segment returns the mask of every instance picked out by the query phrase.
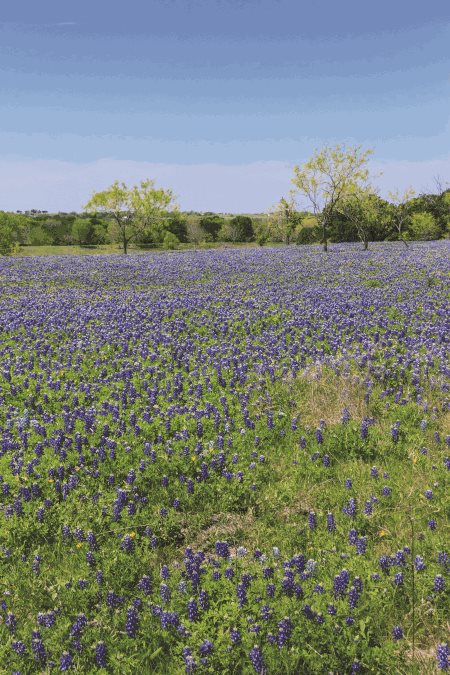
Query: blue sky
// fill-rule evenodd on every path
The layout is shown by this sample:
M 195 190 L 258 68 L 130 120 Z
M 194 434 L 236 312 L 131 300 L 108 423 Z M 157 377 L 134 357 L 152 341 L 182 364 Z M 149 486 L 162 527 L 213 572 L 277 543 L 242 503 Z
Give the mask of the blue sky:
M 183 209 L 234 211 L 264 211 L 289 190 L 293 164 L 304 162 L 318 146 L 340 142 L 374 148 L 374 169 L 384 168 L 384 177 L 378 181 L 382 192 L 411 184 L 419 191 L 433 188 L 433 175 L 450 182 L 450 3 L 430 0 L 426 3 L 380 0 L 376 3 L 348 0 L 129 0 L 124 4 L 96 0 L 67 3 L 42 0 L 38 3 L 17 1 L 0 10 L 0 178 L 5 188 L 0 194 L 0 208 L 67 210 L 80 208 L 93 190 L 104 188 L 116 178 L 132 182 L 148 176 L 174 190 Z

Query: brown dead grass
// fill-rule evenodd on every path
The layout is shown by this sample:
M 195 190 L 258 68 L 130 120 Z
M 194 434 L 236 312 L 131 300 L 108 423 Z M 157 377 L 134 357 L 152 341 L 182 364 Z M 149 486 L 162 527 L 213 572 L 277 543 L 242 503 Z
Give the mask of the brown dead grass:
M 298 375 L 297 379 L 287 383 L 297 406 L 293 413 L 299 415 L 302 425 L 312 427 L 317 426 L 319 419 L 323 419 L 329 426 L 337 424 L 341 421 L 343 411 L 346 406 L 352 418 L 360 419 L 367 414 L 367 405 L 364 400 L 365 389 L 360 377 L 353 375 L 337 374 L 320 366 L 315 366 Z
M 406 656 L 408 664 L 415 668 L 415 672 L 420 672 L 420 675 L 435 675 L 441 671 L 437 668 L 436 655 L 437 642 L 434 646 L 425 648 L 416 647 L 413 655 L 412 648 L 407 652 Z M 450 631 L 450 624 L 447 629 Z
M 212 515 L 208 527 L 192 535 L 187 527 L 182 533 L 194 549 L 207 549 L 212 547 L 217 540 L 232 539 L 236 536 L 243 540 L 251 529 L 254 524 L 255 518 L 251 508 L 244 514 L 240 514 L 229 512 L 216 513 Z

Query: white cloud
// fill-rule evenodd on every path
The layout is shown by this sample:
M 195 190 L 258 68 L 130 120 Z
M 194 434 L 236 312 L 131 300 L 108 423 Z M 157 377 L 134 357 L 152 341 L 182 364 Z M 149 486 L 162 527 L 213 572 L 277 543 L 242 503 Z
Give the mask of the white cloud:
M 185 165 L 177 164 L 163 164 L 126 160 L 104 159 L 86 163 L 78 163 L 55 160 L 13 159 L 0 159 L 0 210 L 26 210 L 32 208 L 51 211 L 64 211 L 79 210 L 93 192 L 108 187 L 115 179 L 133 184 L 145 178 L 154 178 L 159 186 L 172 188 L 183 210 L 230 212 L 264 212 L 291 189 L 292 165 L 284 162 L 271 161 L 240 165 L 202 164 Z M 374 172 L 384 171 L 383 176 L 377 180 L 382 196 L 392 189 L 402 189 L 411 184 L 418 192 L 434 189 L 433 177 L 440 176 L 444 183 L 450 181 L 450 158 L 426 161 L 373 161 L 372 166 Z

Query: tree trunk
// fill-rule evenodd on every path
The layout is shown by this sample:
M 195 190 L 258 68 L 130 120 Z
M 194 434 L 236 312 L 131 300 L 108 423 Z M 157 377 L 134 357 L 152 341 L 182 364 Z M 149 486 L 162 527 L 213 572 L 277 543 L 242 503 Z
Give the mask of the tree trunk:
M 124 236 L 123 241 L 123 252 L 126 256 L 127 253 L 128 245 L 128 241 Z
M 368 248 L 369 242 L 367 238 L 365 238 L 364 241 L 364 249 L 365 251 L 369 249 Z
M 323 251 L 326 252 L 328 251 L 328 245 L 327 236 L 326 225 L 324 222 L 323 227 Z

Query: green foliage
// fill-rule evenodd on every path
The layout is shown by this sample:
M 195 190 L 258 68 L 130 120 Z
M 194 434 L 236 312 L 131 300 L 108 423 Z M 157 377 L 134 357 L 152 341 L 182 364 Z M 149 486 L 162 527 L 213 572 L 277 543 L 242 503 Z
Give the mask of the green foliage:
M 338 144 L 331 148 L 327 146 L 315 152 L 313 156 L 303 165 L 294 167 L 294 176 L 292 181 L 298 194 L 312 207 L 322 231 L 322 240 L 325 250 L 327 250 L 328 234 L 328 228 L 337 208 L 356 188 L 367 185 L 369 179 L 368 160 L 373 151 L 369 150 L 363 151 L 360 145 L 348 148 Z
M 340 215 L 344 222 L 352 228 L 352 236 L 356 235 L 356 239 L 364 243 L 364 248 L 367 249 L 369 241 L 384 238 L 382 235 L 386 232 L 389 225 L 388 204 L 377 195 L 371 187 L 367 187 L 355 186 L 347 195 L 336 207 L 335 212 Z M 347 238 L 340 241 L 350 241 L 354 239 Z
M 166 212 L 175 209 L 173 191 L 165 189 L 157 189 L 153 180 L 148 179 L 141 181 L 139 185 L 128 188 L 125 183 L 116 181 L 110 187 L 103 191 L 95 193 L 84 207 L 88 211 L 106 213 L 111 219 L 111 232 L 122 244 L 124 253 L 126 254 L 130 243 L 149 233 L 153 241 L 162 241 L 166 230 L 164 219 Z
M 87 219 L 78 218 L 73 221 L 72 227 L 72 236 L 75 241 L 81 245 L 90 243 L 90 238 L 93 232 L 93 226 Z
M 186 215 L 181 213 L 178 211 L 172 211 L 174 212 L 167 213 L 166 216 L 165 226 L 169 232 L 176 236 L 179 242 L 185 243 L 188 241 L 187 232 L 187 219 Z
M 223 217 L 213 213 L 207 211 L 200 219 L 199 224 L 211 239 L 211 241 L 216 241 L 220 230 L 223 226 L 225 222 Z
M 276 241 L 281 241 L 288 245 L 294 237 L 296 231 L 302 220 L 302 214 L 297 211 L 292 191 L 287 198 L 283 197 L 279 201 L 268 215 L 269 221 L 269 227 L 271 238 Z
M 253 224 L 252 219 L 248 216 L 242 215 L 238 215 L 223 223 L 217 235 L 219 240 L 237 243 L 238 242 L 248 242 L 253 240 L 254 236 Z
M 170 250 L 175 250 L 179 242 L 178 238 L 171 232 L 167 232 L 164 236 L 163 243 L 164 248 Z
M 411 220 L 409 228 L 409 232 L 412 239 L 425 240 L 430 240 L 439 239 L 441 233 L 441 229 L 432 214 L 428 212 L 416 212 L 411 215 Z
M 296 237 L 296 243 L 300 245 L 304 245 L 313 244 L 319 241 L 320 236 L 317 230 L 317 227 L 311 226 L 305 226 L 300 229 Z
M 25 223 L 23 216 L 8 212 L 0 211 L 0 255 L 9 255 L 16 251 L 23 236 L 23 230 Z

